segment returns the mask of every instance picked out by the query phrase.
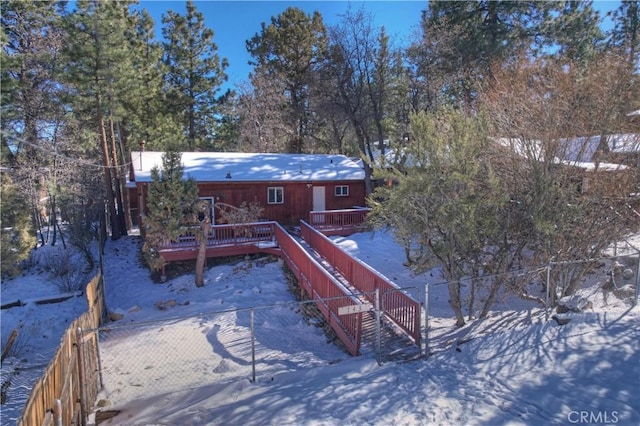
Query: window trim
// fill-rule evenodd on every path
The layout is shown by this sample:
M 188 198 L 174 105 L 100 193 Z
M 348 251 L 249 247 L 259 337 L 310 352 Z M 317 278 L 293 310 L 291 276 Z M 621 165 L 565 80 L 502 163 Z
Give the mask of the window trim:
M 284 204 L 284 187 L 268 187 L 267 190 L 267 204 Z M 280 195 L 280 201 L 278 201 L 278 192 Z M 273 200 L 271 196 L 273 190 Z
M 334 196 L 339 197 L 345 197 L 349 196 L 349 186 L 347 185 L 336 185 L 334 189 Z

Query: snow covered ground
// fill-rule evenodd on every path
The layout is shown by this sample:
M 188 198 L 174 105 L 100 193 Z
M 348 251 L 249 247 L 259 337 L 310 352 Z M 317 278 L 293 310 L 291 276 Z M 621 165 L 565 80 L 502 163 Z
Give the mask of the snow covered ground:
M 430 292 L 431 356 L 404 362 L 387 362 L 379 365 L 371 354 L 349 358 L 341 349 L 327 342 L 320 331 L 304 322 L 298 313 L 282 305 L 295 302 L 278 262 L 242 261 L 208 268 L 204 287 L 195 287 L 192 273 L 173 278 L 163 284 L 154 283 L 138 260 L 138 237 L 127 237 L 107 244 L 105 280 L 109 310 L 123 315 L 102 343 L 105 389 L 98 397 L 111 405 L 100 409 L 121 411 L 103 424 L 117 425 L 364 425 L 410 424 L 445 425 L 640 424 L 640 308 L 610 296 L 605 307 L 602 298 L 594 297 L 594 308 L 582 314 L 572 314 L 570 323 L 560 326 L 537 307 L 512 300 L 485 320 L 454 329 L 445 286 L 434 285 Z M 43 363 L 52 353 L 69 320 L 87 307 L 83 297 L 54 305 L 29 305 L 2 311 L 2 342 L 20 320 L 31 336 L 22 360 L 36 365 L 36 354 L 42 354 Z M 402 251 L 386 233 L 376 232 L 335 239 L 341 246 L 405 288 L 439 280 L 429 275 L 413 276 L 403 265 Z M 245 365 L 248 345 L 236 336 L 246 336 L 247 316 L 240 309 L 255 306 L 272 306 L 264 316 L 257 315 L 259 339 L 264 339 L 255 383 L 250 381 L 250 365 Z M 16 298 L 29 299 L 54 290 L 44 279 L 30 276 L 2 283 L 2 303 Z M 2 409 L 2 425 L 9 425 L 19 412 L 12 394 Z M 115 369 L 128 355 L 141 368 L 133 374 Z M 125 327 L 165 319 L 163 329 Z M 148 376 L 139 371 L 164 371 L 153 383 L 142 382 Z M 313 348 L 300 357 L 301 347 Z

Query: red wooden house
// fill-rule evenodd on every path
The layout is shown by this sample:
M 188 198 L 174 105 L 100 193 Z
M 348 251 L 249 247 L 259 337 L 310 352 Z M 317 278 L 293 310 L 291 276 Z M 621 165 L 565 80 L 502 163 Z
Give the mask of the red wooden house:
M 344 155 L 312 154 L 234 153 L 212 152 L 186 152 L 182 154 L 185 178 L 192 177 L 198 185 L 200 198 L 211 201 L 212 224 L 220 223 L 215 204 L 222 203 L 238 207 L 243 203 L 258 203 L 263 209 L 263 219 L 275 221 L 283 225 L 298 225 L 301 218 L 307 220 L 311 211 L 344 209 L 365 205 L 364 170 L 356 163 Z M 162 152 L 141 152 L 132 152 L 131 157 L 129 191 L 131 207 L 139 223 L 143 223 L 148 185 L 152 182 L 151 171 L 154 167 L 162 169 Z

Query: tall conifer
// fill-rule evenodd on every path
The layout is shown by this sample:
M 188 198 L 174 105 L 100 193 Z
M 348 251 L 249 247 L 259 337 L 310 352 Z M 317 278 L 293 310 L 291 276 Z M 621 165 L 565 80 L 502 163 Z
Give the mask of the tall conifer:
M 187 142 L 186 148 L 191 151 L 198 150 L 212 151 L 216 149 L 214 139 L 218 99 L 217 95 L 221 86 L 227 78 L 225 71 L 228 64 L 226 59 L 220 59 L 217 52 L 218 48 L 213 41 L 214 31 L 205 26 L 203 17 L 192 1 L 188 0 L 186 4 L 186 16 L 170 10 L 162 19 L 163 26 L 162 31 L 164 37 L 167 41 L 163 43 L 164 51 L 164 62 L 166 66 L 165 87 L 167 94 L 167 106 L 169 114 L 178 117 Z
M 148 212 L 144 219 L 145 239 L 143 250 L 146 258 L 152 269 L 158 270 L 164 266 L 164 260 L 159 256 L 158 248 L 163 242 L 177 240 L 180 235 L 193 231 L 188 228 L 193 222 L 192 217 L 197 207 L 198 197 L 198 190 L 194 179 L 184 179 L 184 168 L 181 162 L 181 153 L 174 150 L 168 150 L 162 157 L 162 169 L 154 168 L 151 173 L 153 182 L 149 186 L 148 196 L 146 201 Z

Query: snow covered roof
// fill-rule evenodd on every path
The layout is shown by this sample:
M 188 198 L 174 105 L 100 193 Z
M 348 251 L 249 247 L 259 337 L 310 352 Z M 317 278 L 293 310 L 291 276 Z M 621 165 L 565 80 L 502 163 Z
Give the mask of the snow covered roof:
M 533 157 L 542 160 L 544 156 L 542 148 L 542 142 L 538 140 L 534 139 L 510 138 L 493 138 L 493 140 L 503 147 L 511 149 L 511 151 L 520 156 L 525 157 Z
M 599 170 L 604 171 L 610 171 L 629 170 L 628 166 L 623 165 L 614 163 L 599 163 L 591 162 L 569 161 L 557 161 L 563 164 L 573 166 L 589 171 Z
M 571 161 L 586 162 L 591 161 L 600 144 L 601 136 L 591 136 L 589 137 L 582 137 L 563 140 L 564 146 L 564 152 L 563 159 Z M 640 135 L 636 134 L 610 134 L 605 136 L 608 147 L 610 152 L 620 154 L 640 152 Z
M 599 136 L 580 137 L 563 139 L 559 140 L 558 148 L 555 154 L 560 161 L 583 163 L 592 162 L 600 144 L 602 138 Z M 606 137 L 606 142 L 611 153 L 624 154 L 640 152 L 640 134 L 608 134 Z M 542 141 L 533 140 L 522 140 L 518 138 L 499 138 L 495 140 L 503 146 L 510 148 L 519 155 L 533 155 L 537 158 L 543 159 Z
M 245 182 L 268 181 L 311 181 L 364 180 L 364 170 L 357 164 L 346 156 L 340 155 L 318 154 L 237 153 L 217 152 L 183 152 L 182 161 L 185 176 L 194 178 L 198 182 Z M 163 152 L 135 151 L 130 154 L 136 182 L 151 182 L 151 170 L 155 167 L 162 170 L 162 158 Z

